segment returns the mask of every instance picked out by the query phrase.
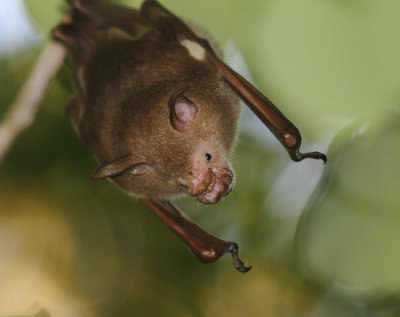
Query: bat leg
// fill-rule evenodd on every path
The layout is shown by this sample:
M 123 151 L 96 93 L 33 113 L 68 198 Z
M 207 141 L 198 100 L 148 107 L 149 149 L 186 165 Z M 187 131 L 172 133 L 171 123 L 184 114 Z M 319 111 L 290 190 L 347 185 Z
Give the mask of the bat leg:
M 63 22 L 58 26 L 52 30 L 52 34 L 53 38 L 69 46 L 72 46 L 75 42 L 75 37 L 77 36 L 77 32 L 75 27 L 74 26 L 70 21 L 71 20 L 64 19 L 68 22 Z
M 142 199 L 142 202 L 168 226 L 173 231 L 184 241 L 194 254 L 201 262 L 210 263 L 215 261 L 228 252 L 232 255 L 234 265 L 237 270 L 243 273 L 247 272 L 252 268 L 245 266 L 238 256 L 238 247 L 237 243 L 224 241 L 210 234 L 202 229 L 194 223 L 184 214 L 176 208 L 173 204 L 168 201 L 164 201 L 147 199 Z
M 90 9 L 90 7 L 86 6 L 86 0 L 83 4 L 81 0 L 69 0 L 72 9 L 68 11 L 58 25 L 52 30 L 52 34 L 53 38 L 63 43 L 69 47 L 69 48 L 76 47 L 79 41 L 88 41 L 94 36 L 91 32 L 92 27 L 95 23 L 96 16 Z
M 91 7 L 91 6 L 95 6 L 100 4 L 103 1 L 95 0 L 68 0 L 71 6 L 76 10 L 80 12 L 88 17 L 92 19 L 96 19 L 96 15 Z

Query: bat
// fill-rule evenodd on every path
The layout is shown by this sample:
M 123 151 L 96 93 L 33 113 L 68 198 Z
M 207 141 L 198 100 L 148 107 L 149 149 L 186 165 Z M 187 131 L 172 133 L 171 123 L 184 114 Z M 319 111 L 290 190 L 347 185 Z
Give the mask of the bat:
M 236 243 L 221 240 L 200 228 L 170 202 L 172 198 L 187 193 L 206 204 L 215 204 L 232 190 L 234 177 L 228 158 L 235 140 L 240 109 L 239 99 L 243 100 L 284 146 L 293 160 L 298 161 L 308 158 L 327 160 L 326 155 L 318 152 L 303 153 L 299 152 L 301 136 L 297 128 L 260 92 L 223 62 L 213 39 L 200 28 L 178 18 L 154 0 L 145 0 L 139 10 L 110 4 L 101 0 L 70 0 L 70 9 L 59 25 L 52 32 L 53 38 L 66 46 L 72 58 L 72 73 L 77 93 L 67 106 L 67 113 L 81 141 L 100 164 L 90 178 L 95 180 L 108 178 L 126 192 L 137 197 L 174 232 L 183 240 L 199 260 L 206 263 L 214 262 L 226 253 L 231 253 L 235 268 L 243 273 L 251 269 L 238 258 L 238 247 Z

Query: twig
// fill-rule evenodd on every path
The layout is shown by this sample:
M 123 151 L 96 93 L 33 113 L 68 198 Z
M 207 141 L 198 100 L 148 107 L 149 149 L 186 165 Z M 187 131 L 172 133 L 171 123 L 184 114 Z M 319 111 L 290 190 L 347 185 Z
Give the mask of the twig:
M 40 55 L 27 81 L 20 92 L 16 100 L 7 113 L 4 120 L 0 125 L 0 164 L 16 138 L 21 132 L 32 124 L 43 97 L 51 81 L 56 74 L 62 63 L 66 55 L 66 49 L 59 43 L 50 40 L 46 45 L 43 51 Z

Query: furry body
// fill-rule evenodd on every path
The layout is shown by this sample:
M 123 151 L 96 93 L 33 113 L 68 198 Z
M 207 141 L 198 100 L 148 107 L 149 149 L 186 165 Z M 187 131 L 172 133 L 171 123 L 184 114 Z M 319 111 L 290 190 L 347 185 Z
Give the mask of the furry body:
M 227 160 L 235 139 L 237 123 L 240 111 L 240 104 L 237 96 L 219 74 L 217 66 L 209 56 L 193 47 L 192 43 L 161 27 L 153 18 L 158 13 L 151 10 L 152 0 L 146 1 L 139 11 L 92 0 L 73 1 L 70 15 L 53 32 L 54 37 L 67 45 L 72 56 L 73 72 L 77 93 L 69 105 L 67 111 L 83 143 L 99 162 L 101 169 L 96 178 L 109 177 L 124 190 L 140 198 L 165 199 L 187 192 L 207 203 L 214 203 L 231 190 L 233 177 Z M 171 97 L 183 92 L 174 105 L 180 105 L 181 97 L 185 105 L 195 106 L 195 113 L 188 123 L 188 128 L 183 130 L 174 126 L 172 116 L 180 115 L 179 108 L 171 109 Z M 113 169 L 117 163 L 121 167 L 114 173 L 104 173 L 104 167 Z M 210 154 L 212 158 L 209 162 L 205 154 Z M 208 198 L 202 198 L 208 193 Z

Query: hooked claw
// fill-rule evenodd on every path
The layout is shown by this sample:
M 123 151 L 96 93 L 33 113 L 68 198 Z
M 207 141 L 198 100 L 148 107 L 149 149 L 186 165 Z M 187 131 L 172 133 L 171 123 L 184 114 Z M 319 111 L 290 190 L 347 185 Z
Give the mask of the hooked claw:
M 245 273 L 251 270 L 252 266 L 245 266 L 238 256 L 238 246 L 236 243 L 232 242 L 228 250 L 226 250 L 232 254 L 232 256 L 235 268 L 239 271 L 243 273 Z
M 290 155 L 293 161 L 297 162 L 302 160 L 306 158 L 319 159 L 323 160 L 324 164 L 327 162 L 327 156 L 324 154 L 316 151 L 312 152 L 304 153 L 300 153 L 298 150 L 294 152 L 289 152 Z

